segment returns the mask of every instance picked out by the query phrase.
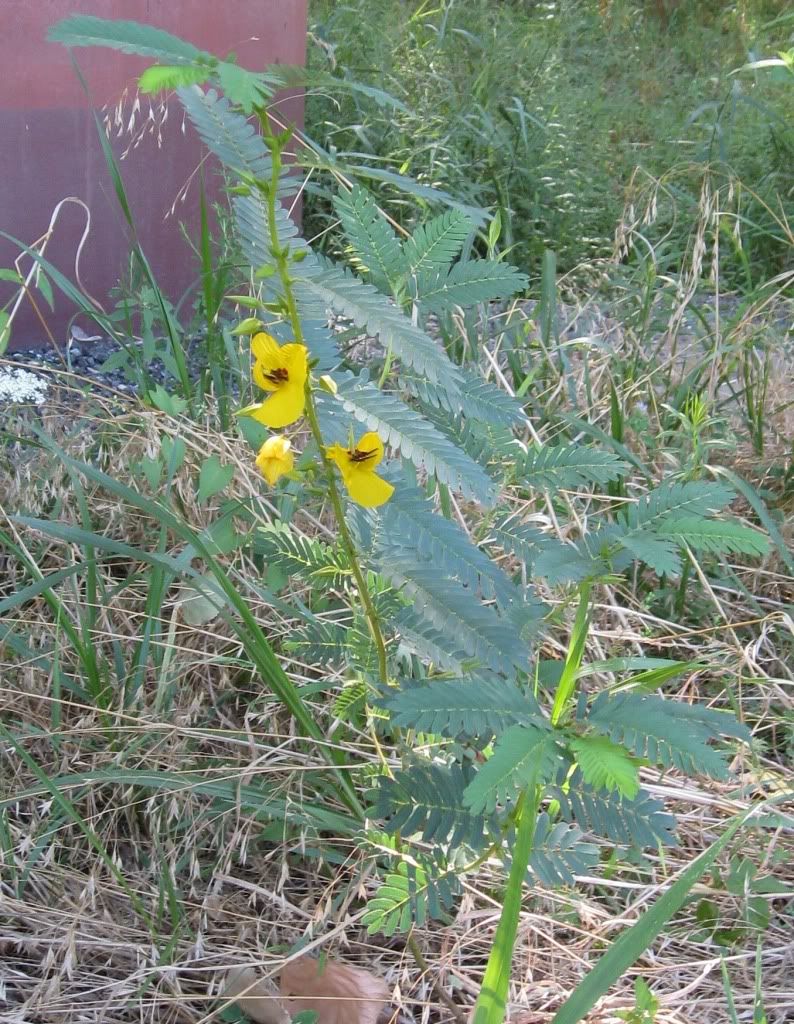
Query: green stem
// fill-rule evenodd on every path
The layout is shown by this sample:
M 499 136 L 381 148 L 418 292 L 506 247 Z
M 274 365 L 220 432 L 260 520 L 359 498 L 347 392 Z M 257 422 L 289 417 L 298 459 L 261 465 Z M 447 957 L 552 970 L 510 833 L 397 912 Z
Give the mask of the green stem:
M 691 563 L 688 558 L 683 567 L 680 580 L 675 599 L 674 610 L 676 617 L 680 620 L 683 615 L 686 602 L 686 594 L 689 580 L 691 573 Z
M 358 558 L 354 542 L 347 526 L 342 503 L 337 486 L 333 465 L 327 455 L 312 394 L 310 382 L 306 382 L 306 414 L 314 440 L 317 445 L 327 481 L 329 494 L 343 547 L 350 563 L 370 630 L 377 651 L 380 679 L 385 684 L 388 680 L 388 673 L 386 649 L 377 613 Z M 267 190 L 268 220 L 271 248 L 283 289 L 283 297 L 295 343 L 305 345 L 302 326 L 292 286 L 293 282 L 289 270 L 289 251 L 280 245 L 276 219 L 277 192 L 281 166 L 281 150 L 278 142 L 269 131 L 266 115 L 260 115 L 263 129 L 271 143 L 272 161 L 272 171 L 270 184 Z
M 382 390 L 390 372 L 393 359 L 393 352 L 392 345 L 389 343 L 386 353 L 383 369 L 377 384 L 378 389 Z
M 523 887 L 533 846 L 542 788 L 534 784 L 529 787 L 518 821 L 511 868 L 499 923 L 488 961 L 480 993 L 475 1009 L 473 1024 L 502 1024 L 505 1016 L 513 953 L 518 927 Z
M 574 695 L 577 676 L 582 662 L 589 625 L 589 603 L 592 584 L 588 581 L 581 585 L 579 603 L 562 674 L 558 684 L 551 716 L 552 725 L 557 726 L 565 713 Z
M 533 780 L 518 804 L 515 815 L 517 829 L 512 863 L 500 919 L 474 1015 L 473 1024 L 502 1024 L 505 1015 L 512 961 L 521 903 L 522 890 L 533 846 L 537 820 L 543 788 Z M 551 720 L 553 726 L 558 726 L 566 713 L 574 697 L 578 673 L 583 659 L 589 624 L 589 608 L 592 583 L 588 581 L 581 585 L 577 612 L 569 643 L 564 668 L 556 691 Z
M 350 564 L 371 634 L 377 651 L 379 676 L 382 683 L 388 683 L 388 665 L 386 647 L 376 609 L 346 520 L 333 465 L 327 454 L 309 379 L 307 379 L 305 390 L 305 414 L 321 460 L 341 542 Z M 271 248 L 283 291 L 283 300 L 295 343 L 306 345 L 293 289 L 289 266 L 289 251 L 280 245 L 276 221 L 277 189 L 281 165 L 281 152 L 279 140 L 270 133 L 266 115 L 259 113 L 263 130 L 271 145 L 273 164 L 271 179 L 267 194 L 268 221 Z M 459 1022 L 463 1024 L 463 1014 L 444 990 L 434 981 L 434 986 L 440 998 Z M 415 937 L 410 935 L 408 945 L 420 969 L 426 972 L 430 971 Z M 373 727 L 372 736 L 386 771 L 390 773 L 385 756 L 381 750 L 377 735 Z M 390 364 L 391 352 L 388 353 L 380 387 L 384 383 Z M 399 833 L 396 838 L 398 853 L 401 847 Z
M 333 508 L 342 544 L 349 561 L 359 592 L 360 597 L 377 652 L 380 679 L 384 683 L 388 682 L 388 673 L 386 647 L 380 626 L 378 615 L 368 587 L 364 573 L 359 562 L 354 542 L 347 526 L 342 503 L 336 483 L 333 466 L 326 453 L 310 387 L 307 382 L 306 413 L 313 437 L 318 446 L 328 485 L 328 492 Z

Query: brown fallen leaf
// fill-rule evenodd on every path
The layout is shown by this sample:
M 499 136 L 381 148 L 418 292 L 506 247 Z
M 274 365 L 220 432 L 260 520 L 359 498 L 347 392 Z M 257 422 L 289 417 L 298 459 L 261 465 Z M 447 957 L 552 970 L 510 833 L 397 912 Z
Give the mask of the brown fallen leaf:
M 285 965 L 280 976 L 280 992 L 291 1015 L 308 1010 L 318 1012 L 318 1024 L 377 1024 L 379 1016 L 390 1000 L 389 989 L 383 980 L 366 971 L 330 960 L 322 962 L 306 956 Z
M 290 1015 L 279 998 L 276 987 L 271 981 L 260 978 L 252 967 L 237 967 L 229 971 L 223 996 L 225 1000 L 234 999 L 242 1010 L 257 1024 L 290 1024 Z
M 382 1020 L 389 1020 L 391 1015 L 386 1012 L 390 997 L 388 988 L 384 981 L 366 971 L 330 960 L 321 961 L 305 956 L 285 965 L 281 973 L 278 992 L 272 982 L 259 978 L 255 970 L 249 967 L 234 968 L 229 972 L 224 999 L 234 999 L 247 1015 L 258 1024 L 289 1024 L 291 1017 L 303 1011 L 315 1011 L 318 1015 L 318 1024 L 379 1024 L 379 1017 L 384 1013 Z

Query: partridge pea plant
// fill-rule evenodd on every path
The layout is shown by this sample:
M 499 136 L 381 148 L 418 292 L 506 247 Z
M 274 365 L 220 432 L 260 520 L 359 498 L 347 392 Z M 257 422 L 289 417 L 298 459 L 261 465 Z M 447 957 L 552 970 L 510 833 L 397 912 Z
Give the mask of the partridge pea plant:
M 382 755 L 380 770 L 350 764 L 351 777 L 372 793 L 359 841 L 377 865 L 379 880 L 363 919 L 370 932 L 392 934 L 453 913 L 464 876 L 489 860 L 505 868 L 504 908 L 475 1012 L 475 1024 L 501 1024 L 505 1012 L 521 899 L 535 886 L 569 886 L 597 869 L 596 837 L 635 855 L 675 843 L 675 820 L 641 783 L 640 768 L 725 779 L 731 740 L 747 741 L 749 732 L 729 714 L 663 696 L 666 681 L 698 666 L 631 656 L 587 664 L 585 653 L 595 598 L 602 582 L 641 574 L 678 578 L 696 556 L 763 554 L 765 536 L 720 514 L 734 494 L 717 480 L 644 482 L 640 487 L 615 486 L 631 469 L 626 457 L 564 436 L 557 445 L 533 445 L 523 405 L 482 376 L 476 361 L 456 362 L 428 331 L 430 317 L 508 297 L 526 288 L 527 280 L 507 263 L 461 256 L 479 224 L 454 204 L 401 240 L 363 187 L 355 185 L 340 196 L 336 207 L 348 241 L 349 268 L 315 254 L 287 213 L 296 166 L 283 158 L 292 134 L 273 131 L 267 106 L 275 88 L 296 82 L 292 71 L 248 72 L 162 32 L 131 23 L 76 16 L 56 26 L 52 37 L 72 46 L 100 44 L 157 58 L 140 87 L 174 90 L 190 121 L 227 171 L 236 236 L 249 288 L 227 297 L 229 324 L 241 305 L 251 314 L 235 331 L 249 336 L 255 401 L 239 410 L 238 422 L 260 430 L 253 457 L 278 508 L 310 508 L 318 518 L 333 515 L 336 542 L 308 539 L 292 528 L 288 511 L 258 532 L 256 551 L 268 565 L 307 582 L 337 614 L 320 618 L 296 605 L 291 649 L 322 676 L 331 667 L 345 682 L 332 705 L 336 727 L 363 726 Z M 538 502 L 553 510 L 567 540 L 526 522 L 515 510 Z M 574 1008 L 560 1010 L 559 1021 L 575 1021 L 616 977 L 606 968 Z M 544 656 L 540 640 L 553 632 L 563 637 L 564 658 Z M 566 509 L 591 503 L 594 493 L 604 511 L 565 522 Z M 642 935 L 650 943 L 667 918 L 657 916 Z M 341 334 L 328 323 L 332 311 L 352 326 Z M 552 608 L 539 595 L 562 594 Z M 513 502 L 499 501 L 509 485 Z

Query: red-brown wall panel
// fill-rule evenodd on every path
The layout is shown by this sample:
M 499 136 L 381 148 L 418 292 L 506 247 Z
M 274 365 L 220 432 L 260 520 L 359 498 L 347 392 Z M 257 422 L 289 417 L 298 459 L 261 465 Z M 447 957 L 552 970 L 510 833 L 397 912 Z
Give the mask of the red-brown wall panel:
M 45 233 L 55 204 L 68 195 L 81 199 L 91 209 L 91 231 L 80 258 L 80 277 L 87 290 L 107 307 L 107 295 L 122 274 L 128 249 L 127 233 L 99 143 L 92 110 L 107 106 L 111 112 L 127 90 L 124 108 L 125 131 L 111 139 L 117 158 L 129 149 L 120 166 L 140 240 L 163 290 L 176 303 L 196 280 L 197 266 L 178 227 L 181 220 L 195 239 L 198 229 L 199 188 L 196 172 L 204 152 L 189 123 L 183 133 L 181 106 L 172 98 L 160 138 L 150 132 L 132 149 L 125 123 L 132 111 L 137 74 L 150 62 L 106 49 L 84 48 L 73 51 L 89 89 L 90 100 L 85 96 L 65 47 L 45 41 L 48 27 L 73 12 L 141 21 L 166 29 L 221 57 L 234 50 L 241 65 L 257 70 L 273 63 L 301 64 L 305 56 L 306 0 L 52 0 L 2 0 L 0 7 L 0 228 L 29 245 Z M 63 208 L 45 256 L 73 280 L 75 253 L 86 221 L 81 210 L 74 203 Z M 12 345 L 43 344 L 48 335 L 26 299 L 15 318 Z M 44 306 L 47 323 L 57 341 L 64 341 L 74 307 L 56 292 L 55 315 Z M 294 96 L 279 107 L 288 119 L 302 124 L 302 99 Z M 0 238 L 0 267 L 11 266 L 18 249 Z M 204 178 L 213 191 L 217 189 L 216 167 L 207 161 Z M 142 98 L 136 125 L 141 126 L 149 112 L 149 98 Z M 169 210 L 189 182 L 186 195 L 172 216 Z M 0 304 L 8 297 L 10 286 L 0 281 Z

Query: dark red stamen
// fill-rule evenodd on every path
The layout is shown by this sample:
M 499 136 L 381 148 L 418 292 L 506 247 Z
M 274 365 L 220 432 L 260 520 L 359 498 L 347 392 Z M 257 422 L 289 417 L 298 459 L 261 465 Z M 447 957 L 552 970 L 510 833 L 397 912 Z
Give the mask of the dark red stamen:
M 366 461 L 376 454 L 376 450 L 374 449 L 367 451 L 357 450 L 350 451 L 349 454 L 351 461 L 355 463 L 360 463 Z

